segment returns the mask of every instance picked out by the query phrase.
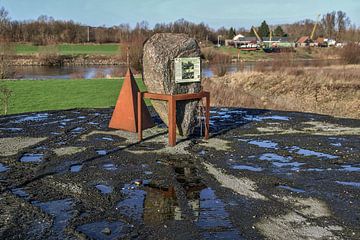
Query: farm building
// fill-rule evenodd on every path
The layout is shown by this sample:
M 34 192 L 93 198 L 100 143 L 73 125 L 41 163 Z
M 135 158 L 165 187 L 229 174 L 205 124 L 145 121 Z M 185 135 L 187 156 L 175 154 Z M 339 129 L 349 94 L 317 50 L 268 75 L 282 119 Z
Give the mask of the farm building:
M 309 46 L 312 44 L 313 44 L 313 40 L 308 36 L 301 36 L 303 37 L 299 38 L 297 42 L 296 42 L 298 46 L 302 47 Z

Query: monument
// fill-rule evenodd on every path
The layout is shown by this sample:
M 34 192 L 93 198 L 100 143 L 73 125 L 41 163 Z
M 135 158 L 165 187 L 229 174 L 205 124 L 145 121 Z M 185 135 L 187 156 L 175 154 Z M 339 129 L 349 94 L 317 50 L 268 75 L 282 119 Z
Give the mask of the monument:
M 154 93 L 172 95 L 198 93 L 201 91 L 201 75 L 200 48 L 196 40 L 184 34 L 160 33 L 154 35 L 145 42 L 143 54 L 143 80 L 149 92 Z M 178 135 L 187 136 L 193 132 L 196 122 L 196 115 L 197 107 L 199 103 L 199 99 L 190 99 L 176 102 L 176 124 Z M 168 105 L 166 101 L 152 100 L 152 104 L 162 120 L 169 126 L 168 111 Z

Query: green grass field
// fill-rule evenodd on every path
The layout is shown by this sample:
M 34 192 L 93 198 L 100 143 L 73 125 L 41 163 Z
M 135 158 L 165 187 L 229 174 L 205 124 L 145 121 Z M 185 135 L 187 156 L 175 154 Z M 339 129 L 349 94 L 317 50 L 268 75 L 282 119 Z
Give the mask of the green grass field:
M 123 83 L 123 79 L 74 79 L 70 80 L 0 80 L 0 87 L 5 86 L 13 91 L 10 99 L 9 110 L 8 114 L 52 110 L 56 110 L 78 108 L 102 108 L 114 106 L 118 97 L 119 92 Z M 141 79 L 136 79 L 138 85 L 140 90 L 143 91 L 146 89 Z M 0 113 L 3 114 L 3 106 L 0 106 Z M 145 101 L 149 106 L 150 102 Z
M 121 48 L 119 44 L 64 44 L 44 46 L 37 46 L 30 44 L 15 44 L 15 50 L 17 55 L 29 55 L 36 54 L 49 51 L 57 53 L 63 55 L 78 55 L 82 54 L 95 55 L 115 55 L 120 53 Z

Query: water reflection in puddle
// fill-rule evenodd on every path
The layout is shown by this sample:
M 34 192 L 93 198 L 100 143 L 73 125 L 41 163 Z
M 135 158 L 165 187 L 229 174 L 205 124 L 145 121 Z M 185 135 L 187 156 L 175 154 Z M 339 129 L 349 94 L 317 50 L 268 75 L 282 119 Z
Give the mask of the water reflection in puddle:
M 341 169 L 342 171 L 351 172 L 360 172 L 360 167 L 355 167 L 351 165 L 342 165 L 341 167 L 343 168 Z
M 289 121 L 290 119 L 289 117 L 285 116 L 281 116 L 275 115 L 267 116 L 251 115 L 246 115 L 245 114 L 244 119 L 250 121 L 255 121 L 259 122 L 265 120 L 270 120 L 285 121 Z
M 16 120 L 15 123 L 20 123 L 28 121 L 43 121 L 48 119 L 49 115 L 48 113 L 37 113 L 39 114 L 35 114 L 24 117 Z
M 126 196 L 125 200 L 122 201 L 117 204 L 116 209 L 120 211 L 120 213 L 134 220 L 135 221 L 142 221 L 142 218 L 144 210 L 144 200 L 146 195 L 145 191 L 140 189 L 134 184 L 125 184 L 125 185 L 120 192 Z
M 96 153 L 99 155 L 107 155 L 108 151 L 106 150 L 96 150 Z
M 114 139 L 110 137 L 102 137 L 101 140 L 110 141 L 114 141 Z
M 9 168 L 3 164 L 1 162 L 0 165 L 0 173 L 2 173 L 8 171 Z
M 19 197 L 24 199 L 28 199 L 29 198 L 29 194 L 26 192 L 25 191 L 23 188 L 15 188 L 11 189 L 11 192 L 15 195 Z
M 291 191 L 292 192 L 301 193 L 305 193 L 305 190 L 297 188 L 295 188 L 285 185 L 281 185 L 276 187 L 279 188 Z
M 259 158 L 260 160 L 271 161 L 277 161 L 281 162 L 286 163 L 292 160 L 292 156 L 291 158 L 290 156 L 286 157 L 276 154 L 272 153 L 264 153 L 266 154 L 262 154 Z
M 281 167 L 279 168 L 286 167 L 292 167 L 291 171 L 292 170 L 299 170 L 300 165 L 301 166 L 306 164 L 305 163 L 295 162 L 284 163 L 282 162 L 273 162 L 272 164 L 277 167 Z
M 248 142 L 249 144 L 258 146 L 259 147 L 264 148 L 277 149 L 278 144 L 272 141 L 268 140 L 252 140 Z
M 206 239 L 240 239 L 239 232 L 233 227 L 232 223 L 229 218 L 229 215 L 225 209 L 225 204 L 216 196 L 214 191 L 210 188 L 206 188 L 200 191 L 198 207 L 193 208 L 195 212 L 197 212 L 198 219 L 196 224 L 203 229 L 203 237 Z M 217 230 L 215 231 L 211 231 L 212 229 Z
M 83 127 L 76 127 L 78 128 L 74 128 L 74 129 L 70 131 L 73 133 L 80 133 L 85 130 L 84 129 Z
M 24 130 L 21 128 L 0 128 L 0 130 L 14 132 L 18 132 Z
M 103 185 L 104 184 L 99 184 L 95 186 L 102 194 L 108 194 L 112 193 L 113 189 L 111 186 Z
M 27 153 L 25 154 L 20 158 L 20 162 L 29 163 L 38 163 L 42 162 L 43 158 L 44 158 L 44 154 L 37 154 Z
M 68 237 L 65 232 L 66 232 L 65 229 L 68 224 L 74 213 L 73 209 L 72 211 L 73 205 L 73 201 L 70 199 L 64 199 L 62 200 L 58 200 L 41 203 L 34 203 L 35 206 L 39 207 L 45 212 L 53 217 L 52 228 L 50 238 L 59 239 L 64 239 Z
M 320 158 L 335 159 L 339 157 L 334 155 L 318 152 L 306 149 L 301 148 L 296 146 L 294 146 L 289 149 L 290 152 L 295 152 L 297 154 L 304 156 L 314 156 Z
M 336 181 L 336 183 L 341 185 L 350 186 L 358 188 L 360 188 L 360 182 L 350 182 L 340 181 Z
M 100 222 L 95 222 L 82 225 L 77 227 L 76 230 L 84 234 L 88 237 L 92 239 L 104 239 L 106 240 L 121 239 L 127 235 L 130 231 L 131 230 L 131 226 L 121 221 L 112 222 L 104 221 L 98 221 Z
M 232 168 L 238 170 L 245 170 L 257 172 L 263 171 L 264 170 L 260 167 L 256 167 L 247 165 L 233 165 Z
M 103 165 L 103 169 L 107 170 L 108 171 L 114 171 L 118 169 L 117 166 L 112 163 L 108 163 Z
M 77 165 L 73 165 L 70 167 L 70 171 L 74 173 L 76 172 L 80 172 L 83 166 L 82 164 L 75 164 Z

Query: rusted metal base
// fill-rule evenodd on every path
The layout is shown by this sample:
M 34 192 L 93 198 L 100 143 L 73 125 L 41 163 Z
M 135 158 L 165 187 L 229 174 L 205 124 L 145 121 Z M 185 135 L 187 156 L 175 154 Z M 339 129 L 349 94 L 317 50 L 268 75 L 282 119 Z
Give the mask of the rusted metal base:
M 143 119 L 141 110 L 143 102 L 143 98 L 147 98 L 157 100 L 162 100 L 168 102 L 168 118 L 169 122 L 168 126 L 169 130 L 169 146 L 176 146 L 176 101 L 191 100 L 206 98 L 206 102 L 205 111 L 206 111 L 205 118 L 205 139 L 209 139 L 209 131 L 210 109 L 210 93 L 202 91 L 198 93 L 182 94 L 173 95 L 163 94 L 150 93 L 146 92 L 138 92 L 138 102 L 137 100 L 138 106 L 138 138 L 141 142 L 143 138 L 142 132 L 143 128 Z

